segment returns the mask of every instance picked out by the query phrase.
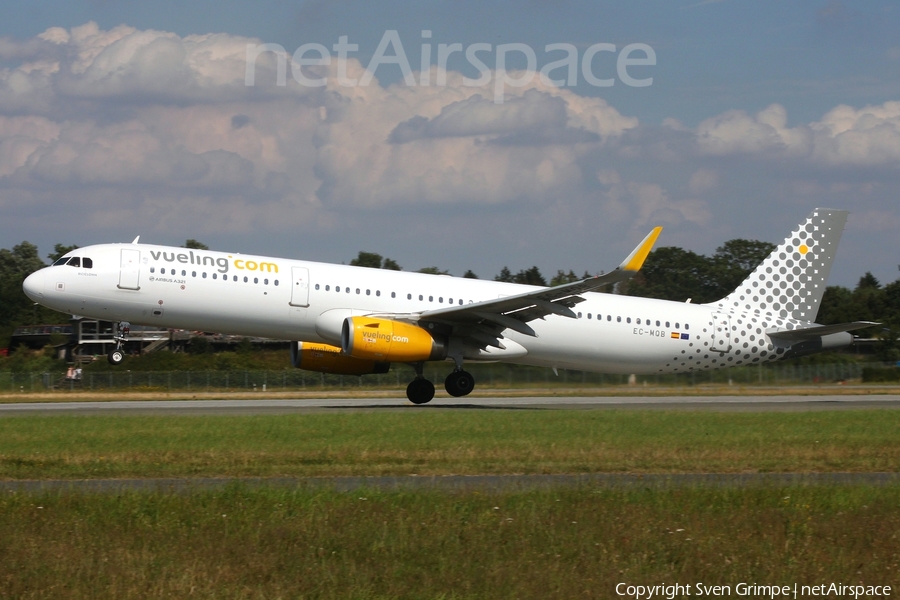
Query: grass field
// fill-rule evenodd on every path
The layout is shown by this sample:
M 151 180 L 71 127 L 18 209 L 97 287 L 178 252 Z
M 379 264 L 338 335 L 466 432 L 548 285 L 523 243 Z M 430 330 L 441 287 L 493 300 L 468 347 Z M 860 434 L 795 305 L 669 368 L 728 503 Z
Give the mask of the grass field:
M 599 473 L 895 471 L 900 463 L 900 410 L 867 410 L 788 413 L 735 413 L 628 410 L 495 410 L 413 411 L 326 413 L 255 416 L 82 416 L 22 417 L 0 419 L 0 479 L 216 476 L 428 475 L 503 473 Z
M 616 598 L 615 584 L 821 584 L 900 585 L 900 485 L 855 485 L 605 488 L 585 486 L 527 491 L 337 491 L 234 484 L 225 489 L 176 493 L 67 491 L 0 494 L 0 598 L 342 598 L 377 599 Z M 618 410 L 412 410 L 253 416 L 31 416 L 0 419 L 0 479 L 233 476 L 428 475 L 432 474 L 896 471 L 900 461 L 900 410 L 865 410 L 792 413 Z
M 511 493 L 341 493 L 234 487 L 224 491 L 165 495 L 135 493 L 90 495 L 74 494 L 0 495 L 0 596 L 11 598 L 542 598 L 615 598 L 615 584 L 697 583 L 732 585 L 742 582 L 792 585 L 836 582 L 896 586 L 900 581 L 900 487 L 808 487 L 732 489 L 600 490 L 587 488 Z

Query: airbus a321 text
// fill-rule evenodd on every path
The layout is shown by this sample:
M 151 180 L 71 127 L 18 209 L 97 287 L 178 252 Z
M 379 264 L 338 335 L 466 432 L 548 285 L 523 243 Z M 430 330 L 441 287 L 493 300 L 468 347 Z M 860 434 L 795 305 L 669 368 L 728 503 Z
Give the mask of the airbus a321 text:
M 290 340 L 293 366 L 314 371 L 360 375 L 385 372 L 391 363 L 409 364 L 416 373 L 406 395 L 416 405 L 432 400 L 435 386 L 421 374 L 426 361 L 453 361 L 444 389 L 455 398 L 469 394 L 476 384 L 463 363 L 493 361 L 614 373 L 667 373 L 714 369 L 771 361 L 849 344 L 853 337 L 847 332 L 872 325 L 866 321 L 825 326 L 814 323 L 847 214 L 844 210 L 816 209 L 727 297 L 709 304 L 695 304 L 598 293 L 599 289 L 630 278 L 639 270 L 662 229 L 657 226 L 614 271 L 552 288 L 154 245 L 138 243 L 97 245 L 76 249 L 25 279 L 24 292 L 36 302 L 56 310 L 111 321 Z M 123 362 L 122 335 L 108 358 L 112 364 Z

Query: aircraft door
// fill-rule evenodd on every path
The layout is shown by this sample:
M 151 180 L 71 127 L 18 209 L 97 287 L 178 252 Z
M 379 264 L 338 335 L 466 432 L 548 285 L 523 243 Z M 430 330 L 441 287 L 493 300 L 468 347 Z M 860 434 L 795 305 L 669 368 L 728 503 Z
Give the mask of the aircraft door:
M 717 351 L 725 353 L 731 351 L 731 336 L 730 315 L 722 313 L 713 313 L 713 349 Z
M 140 250 L 134 249 L 122 248 L 120 258 L 120 274 L 118 286 L 119 289 L 135 290 L 139 290 Z
M 308 268 L 304 267 L 292 267 L 292 289 L 290 305 L 300 307 L 309 307 L 309 275 Z

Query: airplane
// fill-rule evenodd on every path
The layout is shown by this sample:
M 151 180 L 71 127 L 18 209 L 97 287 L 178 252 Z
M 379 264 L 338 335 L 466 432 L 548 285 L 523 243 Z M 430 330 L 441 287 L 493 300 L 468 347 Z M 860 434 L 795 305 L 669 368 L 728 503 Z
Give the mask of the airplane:
M 426 361 L 452 361 L 453 367 L 443 385 L 450 396 L 461 397 L 471 393 L 476 383 L 463 363 L 498 362 L 624 374 L 681 373 L 768 362 L 845 346 L 853 340 L 850 331 L 874 325 L 866 321 L 824 326 L 814 323 L 848 212 L 818 207 L 730 294 L 717 302 L 696 304 L 600 293 L 601 289 L 637 274 L 663 228 L 655 227 L 613 271 L 565 285 L 544 287 L 146 244 L 136 239 L 129 244 L 104 244 L 78 248 L 27 277 L 22 286 L 31 300 L 55 310 L 119 323 L 116 347 L 107 356 L 114 366 L 124 361 L 122 346 L 131 323 L 289 340 L 291 361 L 294 367 L 322 372 L 360 375 L 386 372 L 392 362 L 410 365 L 416 374 L 405 391 L 412 404 L 427 404 L 435 395 L 435 385 L 422 375 Z

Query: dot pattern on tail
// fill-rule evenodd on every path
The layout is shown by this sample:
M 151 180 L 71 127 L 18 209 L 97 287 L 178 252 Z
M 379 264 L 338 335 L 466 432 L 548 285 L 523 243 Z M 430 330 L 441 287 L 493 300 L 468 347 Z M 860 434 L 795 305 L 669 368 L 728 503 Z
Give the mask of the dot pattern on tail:
M 840 238 L 846 222 L 847 212 L 829 209 L 816 209 L 766 258 L 736 290 L 717 304 L 720 310 L 731 312 L 748 312 L 804 322 L 815 321 Z

